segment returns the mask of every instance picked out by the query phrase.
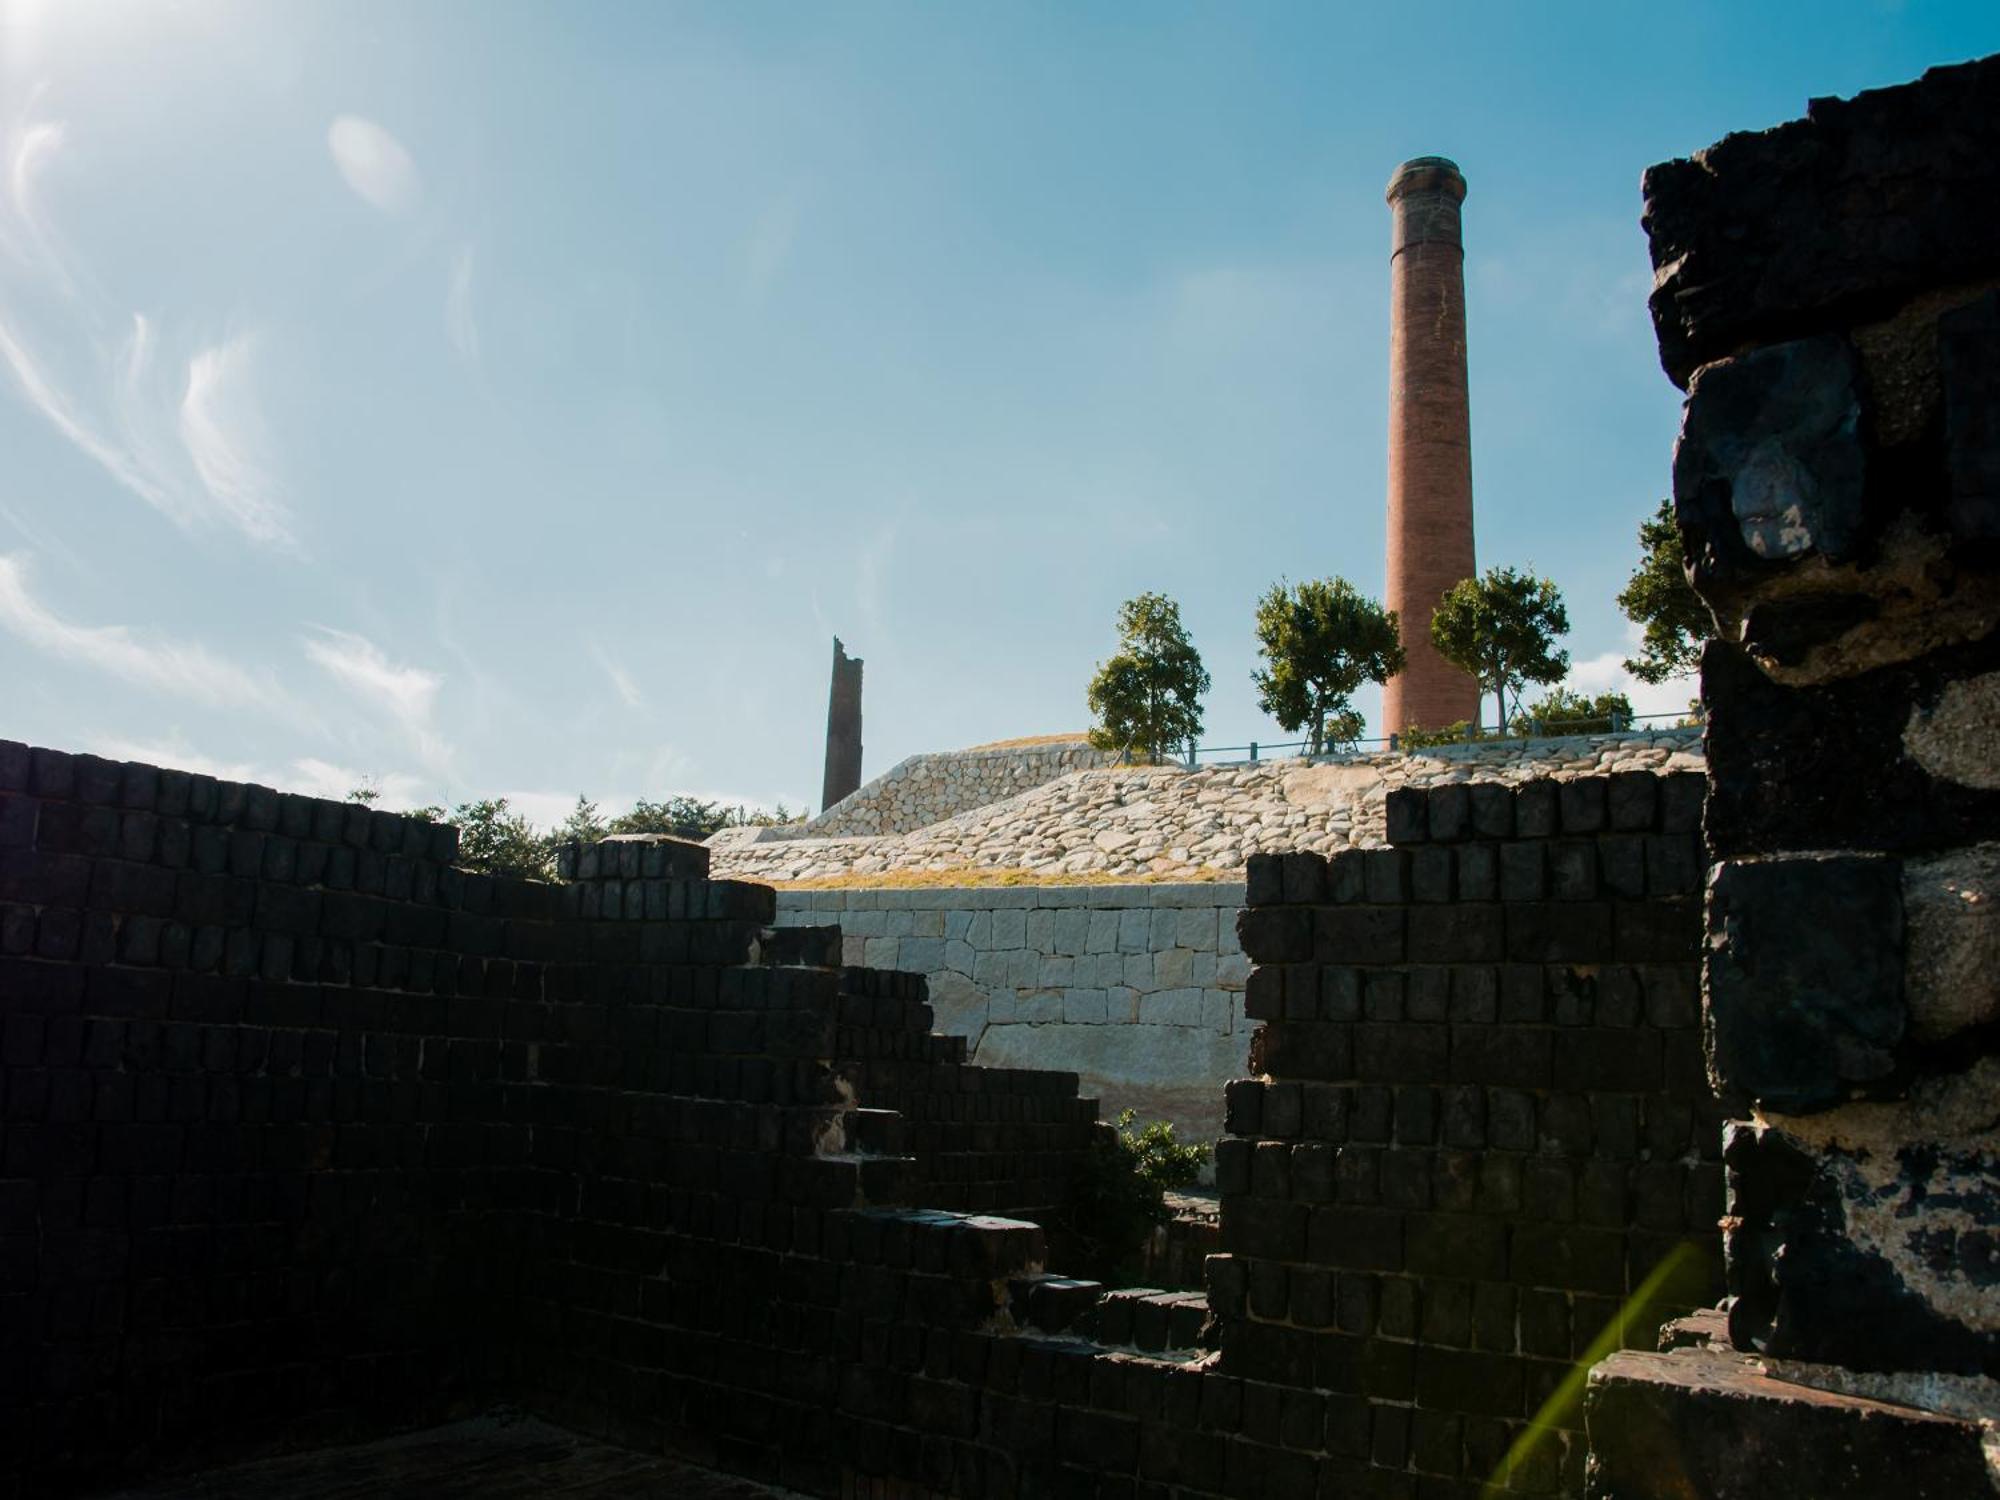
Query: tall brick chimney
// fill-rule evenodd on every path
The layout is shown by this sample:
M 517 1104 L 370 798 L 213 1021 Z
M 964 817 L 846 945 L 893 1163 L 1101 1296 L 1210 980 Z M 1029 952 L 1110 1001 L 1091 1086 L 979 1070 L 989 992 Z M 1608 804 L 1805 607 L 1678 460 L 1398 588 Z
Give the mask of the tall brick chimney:
M 1467 184 L 1456 165 L 1443 157 L 1425 156 L 1402 163 L 1386 188 L 1393 219 L 1386 605 L 1399 614 L 1408 665 L 1383 689 L 1384 732 L 1478 719 L 1481 692 L 1475 680 L 1446 663 L 1429 642 L 1430 617 L 1445 590 L 1475 573 L 1461 217 Z

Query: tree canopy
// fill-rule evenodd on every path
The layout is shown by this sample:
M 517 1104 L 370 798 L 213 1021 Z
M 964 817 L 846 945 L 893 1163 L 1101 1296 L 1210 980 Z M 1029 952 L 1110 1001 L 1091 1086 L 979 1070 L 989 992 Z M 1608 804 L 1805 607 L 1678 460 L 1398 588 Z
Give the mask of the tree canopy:
M 403 816 L 430 822 L 448 822 L 461 830 L 457 864 L 483 873 L 545 880 L 554 878 L 557 850 L 568 842 L 593 842 L 613 834 L 664 834 L 700 840 L 724 827 L 770 825 L 795 821 L 782 801 L 772 810 L 672 795 L 657 803 L 641 798 L 631 810 L 606 821 L 594 803 L 581 794 L 565 821 L 546 831 L 538 830 L 504 798 L 465 800 L 449 810 L 437 805 L 409 809 Z M 369 779 L 349 792 L 348 800 L 372 806 L 380 799 L 379 787 Z
M 1094 745 L 1127 753 L 1141 751 L 1157 763 L 1168 747 L 1191 742 L 1202 732 L 1201 698 L 1210 688 L 1210 677 L 1183 626 L 1177 603 L 1162 594 L 1149 592 L 1121 604 L 1118 615 L 1119 651 L 1099 665 L 1087 689 L 1088 706 L 1096 721 L 1089 735 Z
M 1509 726 L 1518 734 L 1584 734 L 1608 732 L 1616 725 L 1631 725 L 1634 708 L 1624 692 L 1610 691 L 1590 696 L 1559 685 L 1535 703 L 1520 707 Z
M 1444 595 L 1431 621 L 1431 638 L 1439 653 L 1496 695 L 1498 726 L 1508 723 L 1508 697 L 1517 697 L 1524 683 L 1554 684 L 1568 672 L 1569 653 L 1554 646 L 1555 638 L 1569 631 L 1567 612 L 1555 583 L 1512 568 L 1493 567 L 1478 577 L 1461 581 Z
M 1259 693 L 1259 706 L 1289 732 L 1308 731 L 1309 754 L 1318 755 L 1328 743 L 1351 742 L 1359 737 L 1361 719 L 1351 708 L 1350 697 L 1365 682 L 1381 683 L 1402 669 L 1405 661 L 1397 615 L 1361 593 L 1342 577 L 1289 584 L 1281 579 L 1258 602 L 1254 627 L 1266 666 L 1251 674 Z
M 1620 609 L 1644 631 L 1640 653 L 1624 662 L 1625 668 L 1642 681 L 1655 684 L 1692 672 L 1698 665 L 1702 644 L 1715 633 L 1710 612 L 1686 576 L 1682 545 L 1671 500 L 1662 499 L 1655 514 L 1640 524 L 1641 561 L 1616 599 Z

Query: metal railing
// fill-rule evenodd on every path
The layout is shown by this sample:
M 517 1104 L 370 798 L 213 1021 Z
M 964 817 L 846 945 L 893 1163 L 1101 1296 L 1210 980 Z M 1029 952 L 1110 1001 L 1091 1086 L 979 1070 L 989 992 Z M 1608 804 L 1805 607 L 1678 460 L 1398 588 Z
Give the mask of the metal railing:
M 1531 730 L 1526 736 L 1509 730 L 1481 733 L 1475 738 L 1416 748 L 1444 748 L 1448 745 L 1565 737 L 1583 734 L 1635 732 L 1639 725 L 1665 720 L 1678 724 L 1688 719 L 1686 712 L 1628 716 L 1620 714 L 1555 721 L 1530 720 Z M 1305 752 L 1312 743 L 1308 740 L 1268 743 L 1251 740 L 1247 744 L 1218 746 L 1189 744 L 1178 763 L 1192 770 L 1206 757 L 1212 764 L 1257 763 L 1261 757 Z M 1392 753 L 1403 750 L 1402 736 L 1395 734 L 1341 742 L 1338 746 L 1321 750 L 1322 756 L 1360 753 L 1365 747 L 1378 747 Z M 1234 763 L 1223 758 L 1234 755 L 1246 757 Z

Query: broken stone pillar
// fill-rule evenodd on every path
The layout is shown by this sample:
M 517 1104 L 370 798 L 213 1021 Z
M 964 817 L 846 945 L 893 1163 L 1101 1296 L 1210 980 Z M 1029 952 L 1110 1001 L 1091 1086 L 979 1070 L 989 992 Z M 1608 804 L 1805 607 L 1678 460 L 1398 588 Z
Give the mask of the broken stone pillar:
M 857 790 L 861 783 L 862 749 L 862 660 L 846 656 L 841 640 L 834 638 L 821 809 L 825 811 Z
M 1727 1319 L 1674 1353 L 1614 1355 L 1591 1374 L 1592 1494 L 1608 1497 L 1945 1495 L 1984 1492 L 1980 1421 L 2000 1419 L 2000 289 L 2000 57 L 1846 100 L 1813 100 L 1806 118 L 1649 171 L 1644 214 L 1657 278 L 1652 306 L 1666 372 L 1689 392 L 1673 469 L 1676 514 L 1692 579 L 1718 621 L 1702 665 L 1709 791 L 1705 1004 L 1710 1076 L 1736 1117 L 1725 1129 Z
M 1387 733 L 1478 719 L 1480 694 L 1477 682 L 1444 660 L 1431 643 L 1430 620 L 1445 591 L 1475 572 L 1461 214 L 1466 182 L 1453 162 L 1433 155 L 1405 162 L 1393 176 L 1386 194 L 1393 216 L 1387 536 L 1386 606 L 1398 614 L 1408 664 L 1384 686 L 1383 723 Z

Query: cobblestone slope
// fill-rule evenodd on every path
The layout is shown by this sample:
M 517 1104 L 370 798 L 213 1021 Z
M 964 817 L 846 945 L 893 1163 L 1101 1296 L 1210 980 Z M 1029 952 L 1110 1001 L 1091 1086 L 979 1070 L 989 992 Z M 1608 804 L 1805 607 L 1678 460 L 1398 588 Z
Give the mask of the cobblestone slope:
M 1620 771 L 1697 769 L 1703 764 L 1697 730 L 1530 740 L 1313 762 L 1296 759 L 1187 770 L 1179 767 L 1111 768 L 1076 771 L 1034 789 L 897 836 L 787 839 L 744 844 L 719 837 L 712 846 L 717 875 L 768 883 L 920 872 L 1024 870 L 1054 878 L 1234 879 L 1252 854 L 1280 849 L 1325 852 L 1384 844 L 1383 803 L 1393 788 L 1475 780 L 1514 782 L 1541 776 L 1563 778 Z

